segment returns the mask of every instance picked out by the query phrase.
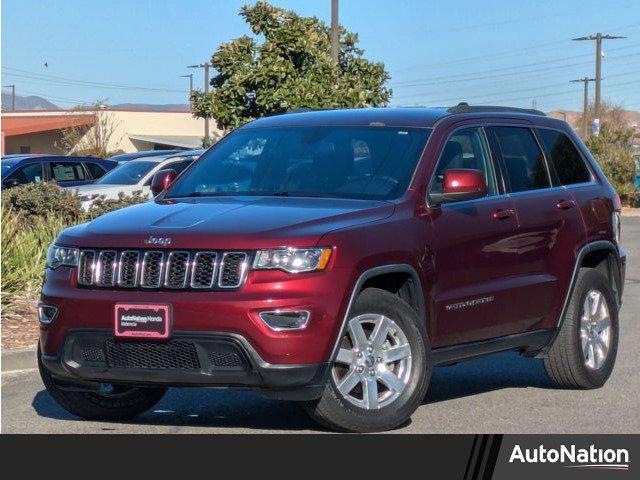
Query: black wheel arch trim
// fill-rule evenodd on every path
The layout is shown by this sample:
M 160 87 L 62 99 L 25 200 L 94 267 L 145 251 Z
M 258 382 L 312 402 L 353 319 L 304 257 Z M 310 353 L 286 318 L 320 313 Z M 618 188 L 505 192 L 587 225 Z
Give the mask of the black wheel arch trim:
M 537 356 L 540 357 L 545 355 L 550 349 L 557 337 L 562 327 L 567 309 L 576 284 L 578 273 L 583 263 L 584 258 L 590 253 L 600 250 L 610 250 L 615 256 L 614 267 L 616 271 L 612 272 L 614 276 L 613 282 L 618 284 L 618 288 L 614 287 L 614 291 L 618 291 L 620 298 L 616 298 L 619 307 L 621 303 L 621 295 L 624 281 L 620 266 L 620 254 L 619 249 L 613 242 L 606 240 L 599 240 L 590 242 L 584 245 L 579 251 L 574 262 L 574 266 L 570 280 L 569 286 L 565 295 L 561 311 L 557 321 L 554 333 L 545 347 L 541 349 Z
M 420 278 L 415 268 L 408 264 L 389 264 L 371 268 L 361 273 L 356 282 L 352 290 L 341 324 L 340 329 L 336 338 L 333 349 L 329 358 L 329 364 L 333 364 L 337 356 L 340 342 L 346 331 L 349 314 L 358 295 L 361 292 L 365 282 L 375 277 L 391 273 L 406 273 L 410 275 L 415 285 L 418 304 L 418 314 L 421 320 L 426 322 L 426 311 L 424 295 Z

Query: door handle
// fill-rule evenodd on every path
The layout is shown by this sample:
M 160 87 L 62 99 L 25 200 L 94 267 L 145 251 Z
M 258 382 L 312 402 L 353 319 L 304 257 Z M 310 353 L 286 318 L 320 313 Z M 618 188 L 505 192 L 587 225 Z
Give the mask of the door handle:
M 563 200 L 559 200 L 555 207 L 561 210 L 567 210 L 575 206 L 576 202 L 572 200 L 567 201 Z
M 499 209 L 492 214 L 492 217 L 495 219 L 501 220 L 509 218 L 514 216 L 516 212 L 512 209 Z

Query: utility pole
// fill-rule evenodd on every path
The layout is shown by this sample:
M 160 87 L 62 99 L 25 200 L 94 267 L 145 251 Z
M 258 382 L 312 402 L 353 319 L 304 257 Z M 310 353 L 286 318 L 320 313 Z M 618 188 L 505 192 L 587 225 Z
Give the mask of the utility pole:
M 10 88 L 12 89 L 11 104 L 11 111 L 15 111 L 15 85 L 5 85 L 2 87 Z
M 204 68 L 205 74 L 204 92 L 205 94 L 209 93 L 210 79 L 210 74 L 209 72 L 211 64 L 208 62 L 203 63 L 195 65 L 188 66 L 188 68 Z M 204 143 L 208 146 L 211 140 L 209 128 L 209 117 L 205 117 L 205 128 Z
M 191 96 L 193 92 L 193 73 L 185 75 L 182 75 L 181 78 L 189 78 L 189 102 L 190 108 L 192 111 L 193 107 L 193 103 L 191 99 Z
M 571 39 L 577 41 L 595 41 L 595 52 L 596 56 L 595 61 L 595 102 L 594 106 L 595 120 L 599 121 L 601 113 L 601 79 L 602 81 L 601 72 L 602 48 L 602 40 L 622 39 L 627 37 L 617 36 L 599 33 L 595 33 L 597 34 L 581 37 Z
M 334 62 L 337 63 L 339 59 L 339 31 L 338 8 L 338 0 L 331 0 L 331 28 L 330 32 L 331 52 L 331 57 Z
M 596 80 L 594 78 L 590 78 L 585 76 L 585 77 L 569 81 L 572 83 L 583 83 L 583 138 L 587 137 L 589 133 L 589 128 L 587 115 L 589 98 L 588 100 L 588 83 Z

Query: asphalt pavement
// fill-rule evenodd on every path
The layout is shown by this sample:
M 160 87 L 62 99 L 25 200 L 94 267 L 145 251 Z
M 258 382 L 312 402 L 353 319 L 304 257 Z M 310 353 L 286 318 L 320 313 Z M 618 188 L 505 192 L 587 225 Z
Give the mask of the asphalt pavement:
M 638 354 L 640 343 L 640 217 L 623 217 L 623 245 L 629 255 L 623 307 L 620 315 L 621 335 L 617 363 L 612 376 L 602 389 L 587 391 L 558 390 L 551 385 L 539 360 L 521 357 L 513 353 L 504 353 L 453 366 L 439 368 L 434 371 L 428 393 L 423 403 L 408 423 L 395 431 L 401 433 L 640 433 L 640 380 Z M 155 408 L 132 421 L 115 423 L 86 421 L 80 420 L 67 413 L 46 393 L 36 370 L 2 373 L 1 409 L 3 433 L 272 433 L 323 432 L 295 403 L 268 400 L 255 393 L 229 390 L 171 389 Z

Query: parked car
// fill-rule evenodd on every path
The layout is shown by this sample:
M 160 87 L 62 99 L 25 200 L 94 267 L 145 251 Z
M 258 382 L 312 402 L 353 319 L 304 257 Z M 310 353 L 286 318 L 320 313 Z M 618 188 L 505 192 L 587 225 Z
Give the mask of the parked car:
M 80 157 L 34 154 L 33 155 L 25 154 L 26 155 L 6 156 L 2 157 L 1 163 L 2 169 L 2 189 L 29 183 L 39 183 L 45 181 L 56 181 L 60 186 L 67 187 L 83 185 L 93 182 L 115 167 L 117 163 L 112 161 L 90 156 Z
M 636 191 L 640 193 L 640 154 L 636 154 L 635 156 L 634 154 L 634 164 L 636 172 L 635 175 L 635 181 Z
M 581 140 L 567 124 L 536 111 L 462 104 L 448 109 L 372 109 L 295 113 L 260 119 L 242 126 L 215 145 L 177 179 L 171 169 L 158 170 L 152 181 L 155 200 L 110 213 L 62 232 L 50 248 L 40 306 L 39 370 L 50 394 L 68 411 L 85 419 L 128 419 L 152 407 L 172 385 L 255 389 L 274 398 L 300 401 L 316 420 L 333 429 L 362 432 L 392 429 L 406 421 L 424 400 L 432 368 L 511 349 L 541 359 L 551 380 L 562 388 L 589 389 L 602 387 L 614 368 L 620 332 L 618 321 L 626 269 L 626 255 L 620 244 L 620 199 Z
M 185 150 L 174 149 L 176 150 L 155 150 L 141 151 L 129 153 L 125 153 L 112 156 L 110 160 L 120 163 L 126 162 L 132 160 L 146 157 L 161 156 L 183 152 Z
M 180 173 L 205 151 L 203 150 L 192 150 L 164 155 L 150 156 L 139 159 L 130 160 L 120 164 L 106 175 L 92 185 L 88 185 L 73 189 L 81 198 L 82 208 L 87 209 L 100 195 L 107 199 L 117 199 L 120 194 L 130 195 L 139 190 L 144 196 L 151 197 L 150 183 L 154 173 L 163 168 L 171 168 Z

